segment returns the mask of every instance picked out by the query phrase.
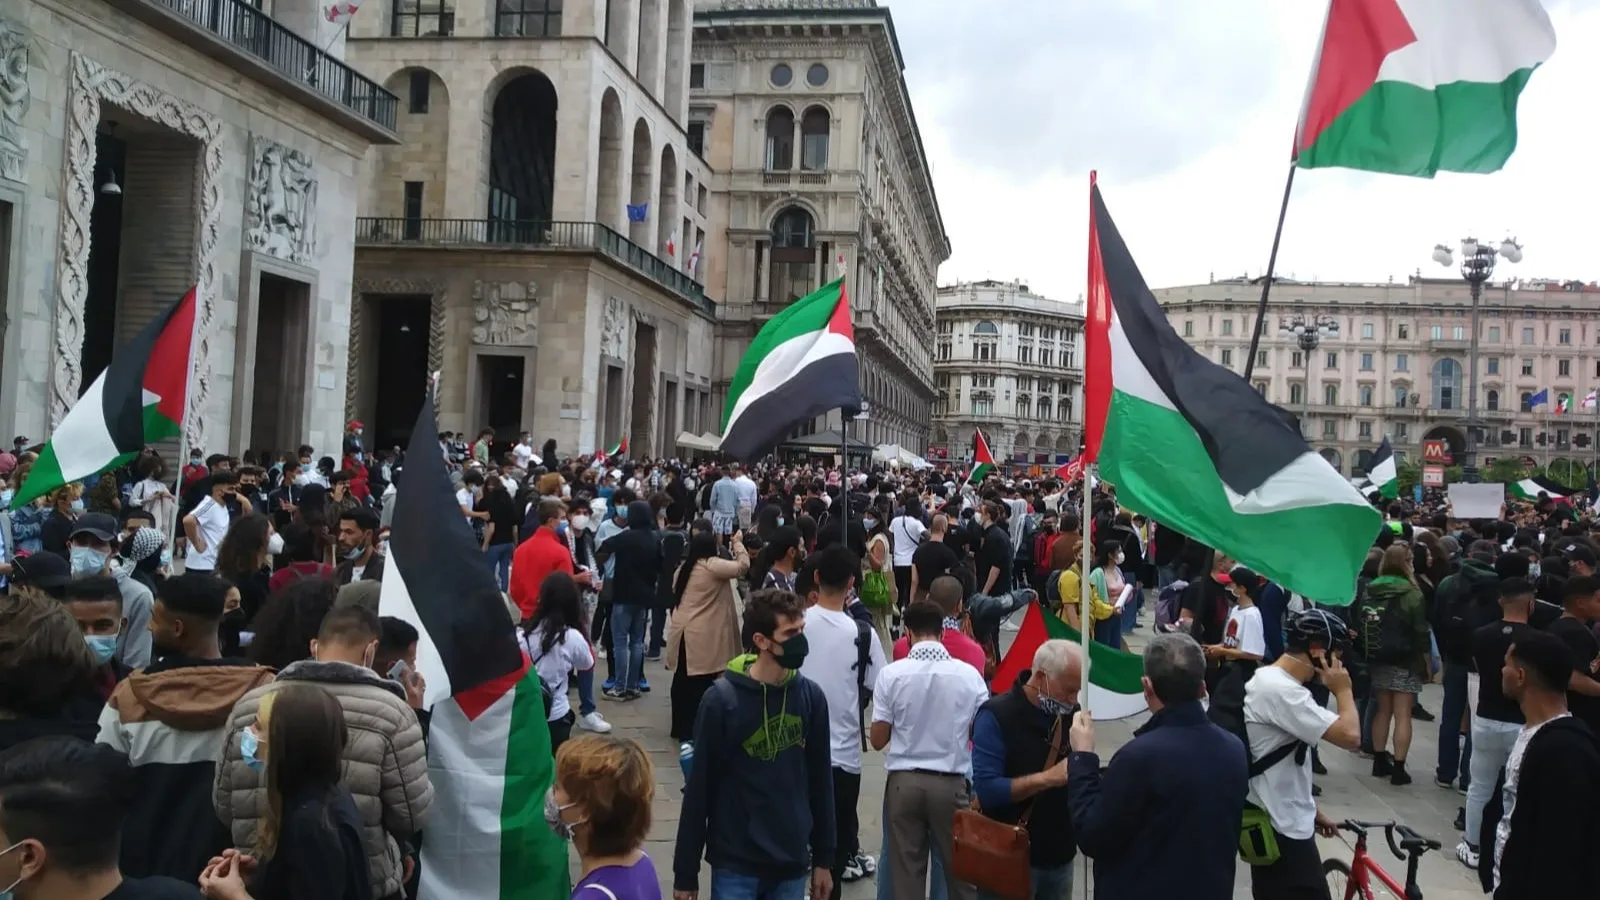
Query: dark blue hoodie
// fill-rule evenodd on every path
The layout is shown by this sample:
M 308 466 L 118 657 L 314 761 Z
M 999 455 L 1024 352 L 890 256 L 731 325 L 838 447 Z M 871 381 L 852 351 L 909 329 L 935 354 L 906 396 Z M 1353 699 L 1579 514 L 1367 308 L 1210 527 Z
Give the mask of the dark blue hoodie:
M 695 726 L 695 754 L 682 804 L 674 858 L 674 890 L 698 891 L 702 852 L 712 869 L 783 880 L 807 876 L 812 868 L 831 868 L 836 845 L 827 703 L 820 686 L 792 670 L 782 686 L 769 686 L 746 675 L 756 655 L 737 656 L 702 701 Z

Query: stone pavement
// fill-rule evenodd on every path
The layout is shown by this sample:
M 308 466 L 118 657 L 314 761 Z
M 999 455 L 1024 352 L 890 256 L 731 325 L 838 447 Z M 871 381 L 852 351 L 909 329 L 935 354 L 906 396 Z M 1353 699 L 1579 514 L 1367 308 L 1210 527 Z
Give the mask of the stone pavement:
M 1482 897 L 1475 875 L 1455 860 L 1453 849 L 1460 835 L 1450 827 L 1457 808 L 1465 803 L 1465 797 L 1432 784 L 1437 742 L 1437 723 L 1417 722 L 1410 757 L 1414 784 L 1400 788 L 1370 776 L 1370 761 L 1324 744 L 1321 757 L 1331 773 L 1320 778 L 1322 808 L 1335 819 L 1399 820 L 1444 844 L 1442 852 L 1427 854 L 1420 863 L 1418 880 L 1428 900 L 1464 900 Z M 648 751 L 655 765 L 657 784 L 653 828 L 646 848 L 660 873 L 663 897 L 670 900 L 672 854 L 677 826 L 682 779 L 675 742 L 667 735 L 669 724 L 668 691 L 671 677 L 661 662 L 647 663 L 646 677 L 655 690 L 638 701 L 619 703 L 600 698 L 600 708 L 619 734 L 638 740 Z M 885 778 L 881 753 L 868 751 L 859 806 L 861 844 L 866 851 L 876 854 L 881 846 L 880 810 Z M 1096 734 L 1103 765 L 1147 717 L 1141 716 L 1125 721 L 1097 723 Z M 1404 867 L 1384 844 L 1380 833 L 1369 838 L 1369 849 L 1388 874 L 1403 882 Z M 844 886 L 843 900 L 864 900 L 876 897 L 876 881 L 870 878 Z M 1322 840 L 1323 857 L 1351 858 L 1351 847 L 1342 839 Z M 1431 684 L 1424 690 L 1423 705 L 1437 715 L 1443 691 Z M 1248 866 L 1240 863 L 1234 897 L 1249 898 Z M 702 867 L 701 900 L 708 900 L 709 869 Z M 1148 632 L 1143 628 L 1132 635 L 1136 648 Z M 1086 880 L 1080 870 L 1078 892 Z

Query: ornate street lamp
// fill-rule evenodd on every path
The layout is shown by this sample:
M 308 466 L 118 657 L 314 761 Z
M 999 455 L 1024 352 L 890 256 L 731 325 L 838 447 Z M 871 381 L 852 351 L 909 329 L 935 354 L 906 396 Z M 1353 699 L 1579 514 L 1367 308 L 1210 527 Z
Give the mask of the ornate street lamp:
M 1503 257 L 1508 263 L 1517 264 L 1523 259 L 1523 247 L 1512 237 L 1498 244 L 1480 242 L 1471 236 L 1460 241 L 1461 256 L 1460 273 L 1470 287 L 1471 307 L 1471 336 L 1469 344 L 1468 408 L 1465 458 L 1463 462 L 1463 479 L 1468 482 L 1478 482 L 1479 475 L 1476 463 L 1477 433 L 1479 425 L 1477 421 L 1480 323 L 1480 304 L 1483 285 L 1492 278 L 1498 257 Z M 1444 244 L 1437 244 L 1431 258 L 1442 266 L 1451 266 L 1454 261 L 1451 249 Z
M 1340 332 L 1337 320 L 1331 316 L 1321 315 L 1307 316 L 1303 314 L 1295 314 L 1283 318 L 1280 323 L 1280 333 L 1293 338 L 1302 352 L 1306 373 L 1300 415 L 1300 426 L 1303 437 L 1309 438 L 1306 425 L 1311 403 L 1311 373 L 1313 365 L 1312 357 L 1324 337 L 1336 338 Z

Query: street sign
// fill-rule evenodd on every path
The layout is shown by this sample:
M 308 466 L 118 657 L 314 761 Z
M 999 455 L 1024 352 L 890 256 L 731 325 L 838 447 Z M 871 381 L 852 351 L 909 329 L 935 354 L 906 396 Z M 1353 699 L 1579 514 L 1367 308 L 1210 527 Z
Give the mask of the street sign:
M 1423 462 L 1428 465 L 1449 465 L 1452 460 L 1445 440 L 1431 439 L 1422 441 L 1423 451 Z
M 1433 465 L 1424 466 L 1422 483 L 1426 486 L 1433 487 L 1441 487 L 1445 485 L 1445 475 L 1443 466 Z

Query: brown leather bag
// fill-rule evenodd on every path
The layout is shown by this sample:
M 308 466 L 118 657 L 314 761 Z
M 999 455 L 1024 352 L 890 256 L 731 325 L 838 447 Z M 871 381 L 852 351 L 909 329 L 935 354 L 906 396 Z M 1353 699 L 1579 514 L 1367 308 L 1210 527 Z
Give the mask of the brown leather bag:
M 1000 822 L 983 815 L 974 792 L 970 809 L 957 809 L 952 824 L 952 873 L 957 880 L 973 884 L 981 890 L 1007 900 L 1031 900 L 1030 838 L 1026 827 L 1034 802 L 1031 798 L 1016 824 Z M 1051 734 L 1051 746 L 1044 768 L 1046 772 L 1059 761 L 1062 747 L 1062 719 L 1058 718 Z

